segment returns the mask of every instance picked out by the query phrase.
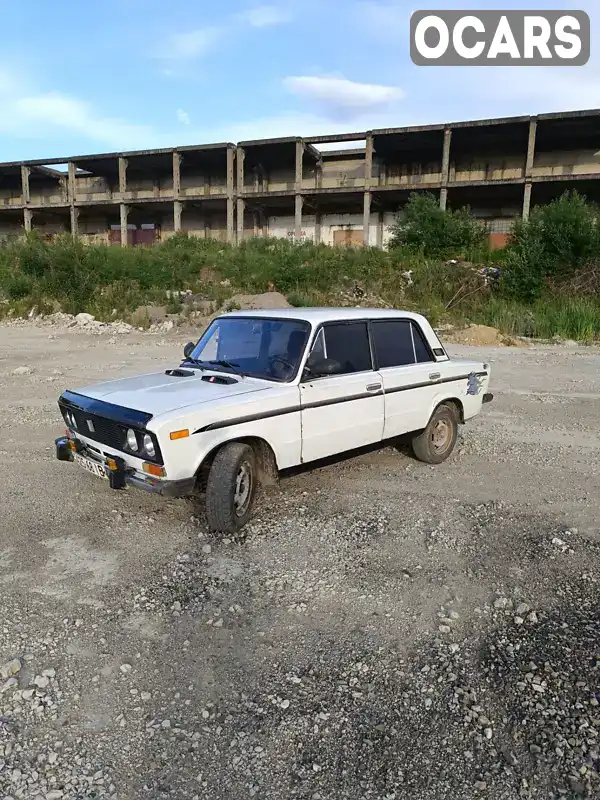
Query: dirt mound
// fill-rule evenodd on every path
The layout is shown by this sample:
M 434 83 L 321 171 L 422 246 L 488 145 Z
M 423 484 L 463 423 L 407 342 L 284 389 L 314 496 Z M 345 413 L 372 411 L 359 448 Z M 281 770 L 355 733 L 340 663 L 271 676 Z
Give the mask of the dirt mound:
M 237 294 L 230 298 L 225 304 L 221 312 L 232 310 L 273 309 L 290 308 L 290 304 L 284 296 L 278 292 L 266 292 L 266 293 L 254 295 L 246 294 Z
M 477 346 L 505 346 L 528 347 L 525 341 L 502 334 L 497 328 L 483 325 L 472 324 L 460 329 L 455 328 L 443 332 L 442 336 L 444 340 L 450 343 Z

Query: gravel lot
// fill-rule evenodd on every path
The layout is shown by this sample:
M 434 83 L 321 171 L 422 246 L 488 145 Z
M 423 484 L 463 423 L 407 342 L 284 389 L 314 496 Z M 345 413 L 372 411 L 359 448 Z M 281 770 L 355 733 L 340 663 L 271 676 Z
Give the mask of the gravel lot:
M 62 389 L 177 364 L 186 335 L 100 335 L 27 325 L 0 329 L 0 798 L 49 800 L 95 798 L 314 800 L 434 800 L 599 797 L 600 659 L 599 585 L 600 563 L 600 351 L 583 347 L 482 348 L 450 347 L 451 353 L 490 359 L 495 402 L 463 430 L 459 450 L 446 465 L 431 468 L 392 448 L 289 477 L 264 498 L 256 518 L 238 541 L 208 537 L 200 510 L 189 502 L 156 499 L 139 492 L 114 493 L 90 475 L 54 459 L 53 439 L 62 432 L 56 401 Z

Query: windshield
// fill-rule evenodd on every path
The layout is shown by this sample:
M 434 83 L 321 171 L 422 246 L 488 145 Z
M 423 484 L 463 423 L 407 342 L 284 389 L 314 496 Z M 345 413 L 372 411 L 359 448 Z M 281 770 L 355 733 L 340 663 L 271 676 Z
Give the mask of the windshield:
M 310 326 L 305 321 L 268 319 L 255 317 L 227 317 L 214 320 L 200 339 L 188 361 L 230 372 L 237 372 L 244 375 L 278 381 L 290 380 L 296 373 L 309 336 Z

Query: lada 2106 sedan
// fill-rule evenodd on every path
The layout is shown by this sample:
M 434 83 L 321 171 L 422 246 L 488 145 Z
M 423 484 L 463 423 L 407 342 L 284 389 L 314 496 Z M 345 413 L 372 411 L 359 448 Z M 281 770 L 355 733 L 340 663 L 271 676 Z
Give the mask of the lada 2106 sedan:
M 282 470 L 409 434 L 415 456 L 425 463 L 439 464 L 448 458 L 456 445 L 459 424 L 475 417 L 493 396 L 489 393 L 490 367 L 485 363 L 450 358 L 427 320 L 421 315 L 398 310 L 347 308 L 236 311 L 221 315 L 211 322 L 197 343 L 186 344 L 183 361 L 169 369 L 65 391 L 57 402 L 67 427 L 66 434 L 55 441 L 58 460 L 73 461 L 117 490 L 131 485 L 169 496 L 185 496 L 204 491 L 207 523 L 213 531 L 232 532 L 242 527 L 251 516 L 258 484 L 273 484 Z

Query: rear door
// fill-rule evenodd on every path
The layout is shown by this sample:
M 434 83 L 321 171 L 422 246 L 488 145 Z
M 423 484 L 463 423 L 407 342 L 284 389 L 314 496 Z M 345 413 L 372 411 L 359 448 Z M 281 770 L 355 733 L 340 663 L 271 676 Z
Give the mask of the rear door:
M 385 396 L 385 421 L 383 438 L 387 439 L 424 428 L 427 424 L 436 390 L 436 385 L 441 377 L 439 367 L 417 323 L 408 319 L 373 320 L 371 326 L 374 353 L 379 372 L 383 380 Z
M 308 462 L 381 441 L 383 433 L 384 411 L 384 400 L 381 376 L 374 370 L 367 321 L 325 323 L 318 333 L 312 349 L 322 357 L 335 359 L 342 365 L 343 373 L 324 377 L 301 380 L 300 387 L 302 428 L 302 462 Z

